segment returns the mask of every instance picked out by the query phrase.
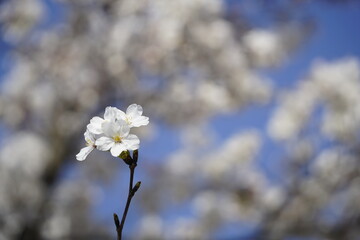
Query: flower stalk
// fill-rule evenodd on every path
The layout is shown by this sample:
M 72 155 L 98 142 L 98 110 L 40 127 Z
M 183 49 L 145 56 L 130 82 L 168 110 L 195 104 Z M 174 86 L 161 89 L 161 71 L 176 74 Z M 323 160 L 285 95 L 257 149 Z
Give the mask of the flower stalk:
M 132 199 L 135 194 L 140 187 L 141 183 L 140 181 L 135 184 L 135 186 L 133 186 L 133 181 L 134 177 L 135 169 L 137 165 L 138 154 L 138 150 L 133 151 L 133 156 L 131 159 L 129 152 L 125 153 L 120 156 L 129 166 L 130 171 L 129 188 L 127 200 L 125 208 L 122 217 L 121 222 L 119 222 L 119 219 L 116 213 L 114 213 L 114 222 L 116 227 L 117 235 L 117 240 L 121 240 L 122 238 L 122 233 L 123 229 L 126 219 L 127 215 L 131 202 Z

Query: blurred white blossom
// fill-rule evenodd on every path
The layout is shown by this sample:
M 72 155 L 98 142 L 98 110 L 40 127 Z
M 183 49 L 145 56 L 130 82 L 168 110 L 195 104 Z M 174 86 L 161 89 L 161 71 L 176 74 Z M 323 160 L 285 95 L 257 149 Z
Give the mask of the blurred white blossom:
M 44 9 L 43 2 L 38 0 L 21 0 L 17 1 L 7 1 L 4 5 L 0 10 L 0 22 L 6 22 L 5 29 L 4 37 L 6 41 L 13 42 L 18 42 L 22 40 L 25 36 L 27 34 L 39 23 L 44 14 Z
M 186 240 L 197 239 L 204 239 L 206 236 L 205 232 L 202 229 L 198 222 L 193 219 L 189 218 L 178 218 L 172 225 L 172 227 L 168 229 L 167 230 L 166 236 L 170 239 L 182 239 Z
M 312 82 L 300 82 L 299 87 L 297 91 L 288 92 L 283 95 L 281 99 L 281 105 L 275 111 L 269 123 L 268 129 L 269 133 L 273 138 L 281 140 L 285 140 L 290 139 L 297 136 L 300 132 L 306 123 L 312 112 L 319 97 L 315 87 Z
M 49 158 L 51 151 L 49 144 L 44 141 L 41 137 L 35 133 L 31 132 L 20 132 L 15 134 L 9 138 L 0 150 L 0 159 L 1 165 L 4 170 L 13 171 L 18 171 L 28 177 L 37 177 L 42 174 L 45 169 L 46 164 L 49 160 Z
M 353 156 L 345 154 L 339 149 L 331 149 L 324 151 L 315 159 L 314 168 L 316 175 L 327 182 L 329 184 L 333 185 L 337 185 L 344 182 L 348 175 L 350 175 L 356 168 L 356 163 L 357 159 Z
M 360 126 L 360 64 L 358 60 L 354 58 L 346 58 L 335 62 L 330 63 L 322 62 L 316 62 L 313 67 L 310 77 L 318 89 L 322 101 L 325 102 L 325 112 L 323 118 L 322 132 L 329 137 L 345 140 L 353 139 L 356 135 L 357 130 Z
M 280 106 L 275 112 L 269 124 L 269 132 L 272 137 L 284 140 L 294 138 L 306 127 L 308 122 L 316 107 L 320 105 L 324 105 L 324 109 L 322 116 L 321 132 L 326 136 L 340 140 L 349 140 L 357 137 L 357 130 L 360 126 L 359 124 L 360 82 L 360 68 L 358 60 L 354 58 L 347 58 L 333 63 L 317 62 L 314 64 L 308 79 L 300 82 L 298 88 L 286 94 L 280 101 Z
M 150 215 L 145 215 L 140 221 L 138 229 L 138 233 L 139 238 L 144 239 L 153 239 L 160 238 L 163 236 L 164 228 L 163 220 L 158 216 L 153 214 L 148 214 Z
M 285 56 L 285 54 L 281 36 L 273 31 L 267 30 L 253 29 L 244 36 L 244 44 L 252 55 L 254 60 L 258 65 L 263 66 L 274 65 L 278 64 L 280 60 L 282 60 Z
M 224 180 L 230 178 L 233 174 L 237 174 L 236 171 L 242 169 L 247 163 L 254 159 L 261 145 L 261 139 L 259 134 L 255 131 L 247 131 L 249 132 L 235 134 L 224 143 L 216 149 L 210 153 L 205 156 L 201 166 L 203 166 L 201 170 L 204 174 L 210 178 L 220 179 Z

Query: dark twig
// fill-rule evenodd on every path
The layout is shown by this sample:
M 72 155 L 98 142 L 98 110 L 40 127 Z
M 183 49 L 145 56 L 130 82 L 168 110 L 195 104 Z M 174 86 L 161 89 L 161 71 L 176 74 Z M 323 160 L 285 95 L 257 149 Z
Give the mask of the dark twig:
M 133 181 L 135 169 L 137 165 L 138 153 L 136 149 L 133 154 L 133 158 L 130 157 L 130 155 L 127 155 L 124 160 L 129 166 L 130 172 L 129 188 L 127 200 L 126 204 L 121 221 L 121 223 L 119 223 L 119 219 L 116 213 L 114 213 L 114 220 L 116 228 L 117 234 L 117 239 L 120 240 L 122 239 L 122 233 L 126 218 L 131 201 L 134 195 L 139 188 L 141 184 L 141 182 L 137 182 L 134 187 L 133 185 Z

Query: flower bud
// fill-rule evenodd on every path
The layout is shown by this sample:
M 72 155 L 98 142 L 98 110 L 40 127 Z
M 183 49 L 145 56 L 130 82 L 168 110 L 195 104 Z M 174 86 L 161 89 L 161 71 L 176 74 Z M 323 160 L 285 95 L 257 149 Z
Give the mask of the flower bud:
M 136 164 L 138 160 L 138 150 L 137 149 L 133 151 L 133 159 Z
M 134 194 L 138 189 L 139 189 L 141 185 L 141 181 L 137 182 L 133 188 L 133 190 L 132 190 Z
M 117 214 L 115 213 L 113 214 L 114 220 L 116 227 L 117 229 L 120 225 L 120 222 Z
M 133 159 L 132 159 L 128 150 L 126 151 L 120 152 L 122 153 L 118 156 L 122 159 L 123 159 L 126 164 L 131 165 L 133 163 Z

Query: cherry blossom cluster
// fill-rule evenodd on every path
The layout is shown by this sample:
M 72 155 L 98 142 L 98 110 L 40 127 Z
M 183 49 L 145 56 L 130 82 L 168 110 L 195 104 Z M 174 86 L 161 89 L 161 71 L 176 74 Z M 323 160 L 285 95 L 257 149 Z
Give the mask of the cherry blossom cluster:
M 115 107 L 106 107 L 104 115 L 104 118 L 96 116 L 92 118 L 87 126 L 87 129 L 84 135 L 87 146 L 81 149 L 79 153 L 76 156 L 76 160 L 83 161 L 95 148 L 101 151 L 110 151 L 113 157 L 117 157 L 124 151 L 130 150 L 132 151 L 139 148 L 140 140 L 136 135 L 130 133 L 130 129 L 134 127 L 138 127 L 146 125 L 149 123 L 149 118 L 145 116 L 142 116 L 143 110 L 141 106 L 136 104 L 132 104 L 127 108 L 126 113 Z

